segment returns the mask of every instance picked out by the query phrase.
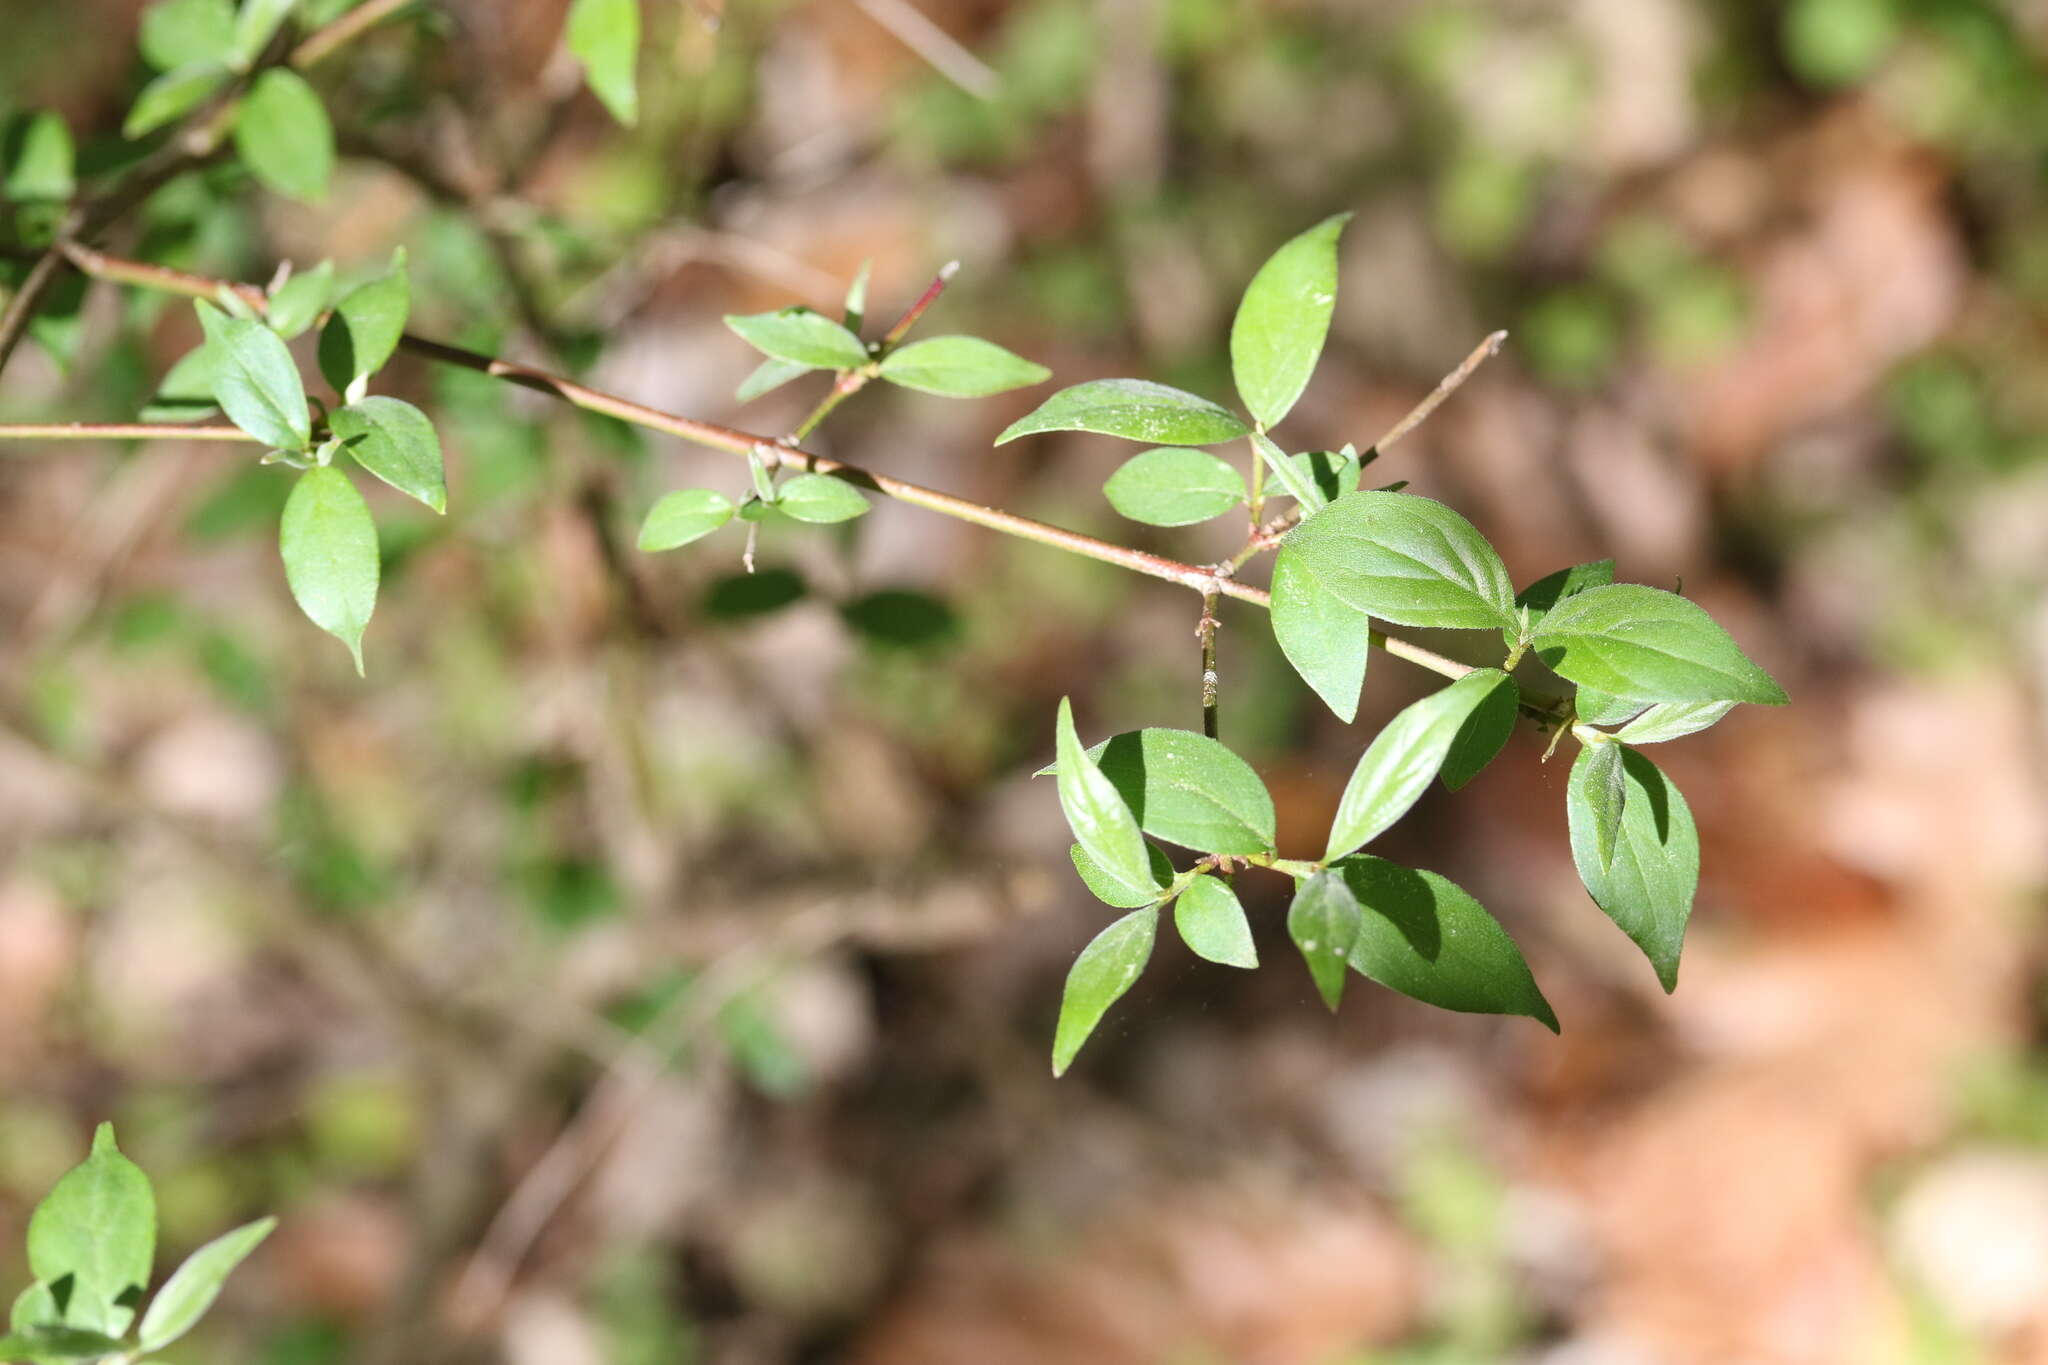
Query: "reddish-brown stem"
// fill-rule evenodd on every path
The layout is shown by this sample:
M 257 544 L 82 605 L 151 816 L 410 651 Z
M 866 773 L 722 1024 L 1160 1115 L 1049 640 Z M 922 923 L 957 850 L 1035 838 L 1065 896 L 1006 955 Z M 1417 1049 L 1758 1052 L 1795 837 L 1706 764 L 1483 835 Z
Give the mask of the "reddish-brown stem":
M 191 425 L 171 423 L 92 423 L 75 422 L 47 424 L 0 424 L 0 440 L 137 440 L 174 439 L 252 443 L 258 439 L 235 427 L 226 425 Z

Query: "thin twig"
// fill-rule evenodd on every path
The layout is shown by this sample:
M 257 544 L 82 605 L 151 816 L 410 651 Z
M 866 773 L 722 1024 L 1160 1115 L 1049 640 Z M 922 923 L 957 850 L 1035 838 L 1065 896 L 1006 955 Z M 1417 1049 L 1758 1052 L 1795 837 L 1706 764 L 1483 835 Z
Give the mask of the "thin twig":
M 807 439 L 837 407 L 868 384 L 876 373 L 870 365 L 841 372 L 830 390 L 817 405 L 784 439 L 782 444 L 793 447 Z M 939 297 L 959 267 L 956 259 L 943 267 L 923 293 L 888 331 L 874 349 L 877 359 L 884 357 L 897 346 Z
M 94 423 L 75 422 L 51 424 L 0 424 L 0 440 L 139 440 L 170 439 L 235 442 L 257 442 L 258 438 L 230 425 L 192 425 L 172 423 Z
M 963 90 L 983 100 L 994 99 L 1000 85 L 998 74 L 906 0 L 855 0 L 860 9 L 934 69 Z
M 1196 629 L 1201 651 L 1201 697 L 1204 733 L 1210 739 L 1219 739 L 1219 680 L 1216 639 L 1219 623 L 1215 613 L 1219 594 L 1213 590 L 1203 594 L 1202 613 Z
M 1509 334 L 1504 329 L 1488 336 L 1414 408 L 1375 442 L 1361 459 L 1365 461 L 1378 454 L 1382 454 L 1424 421 L 1488 359 L 1497 353 Z

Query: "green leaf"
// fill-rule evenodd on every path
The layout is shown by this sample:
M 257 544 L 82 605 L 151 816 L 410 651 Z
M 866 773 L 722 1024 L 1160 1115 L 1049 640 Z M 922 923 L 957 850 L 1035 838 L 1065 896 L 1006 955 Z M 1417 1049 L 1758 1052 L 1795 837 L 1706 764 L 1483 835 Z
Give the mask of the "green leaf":
M 0 1337 L 0 1361 L 31 1359 L 42 1365 L 46 1362 L 93 1361 L 119 1354 L 124 1349 L 121 1340 L 103 1333 L 58 1324 L 33 1328 Z
M 281 519 L 280 546 L 288 582 L 295 598 L 309 619 L 347 644 L 360 675 L 364 672 L 361 639 L 375 606 L 380 573 L 377 534 L 368 506 L 344 474 L 324 465 L 301 474 L 287 502 Z
M 385 365 L 402 339 L 410 305 L 410 289 L 403 248 L 396 251 L 388 271 L 341 296 L 321 334 L 318 347 L 319 367 L 332 388 L 352 399 L 360 396 L 359 385 Z
M 704 598 L 704 611 L 711 618 L 724 621 L 750 620 L 775 613 L 801 600 L 807 594 L 807 586 L 800 574 L 785 568 L 768 568 L 756 573 L 742 573 L 722 578 L 711 585 Z
M 1331 875 L 1341 875 L 1365 913 L 1349 955 L 1351 966 L 1369 979 L 1425 1003 L 1453 1011 L 1522 1015 L 1539 1021 L 1556 1033 L 1560 1026 L 1516 944 L 1494 918 L 1462 888 L 1435 873 L 1410 869 L 1370 855 L 1357 855 L 1331 867 Z
M 844 480 L 823 474 L 805 473 L 791 479 L 781 487 L 775 504 L 782 512 L 800 521 L 816 524 L 831 524 L 856 518 L 871 509 L 867 499 L 857 488 Z
M 1292 547 L 1283 544 L 1274 564 L 1271 581 L 1270 622 L 1277 643 L 1292 666 L 1342 721 L 1349 723 L 1355 719 L 1369 657 L 1371 627 L 1368 615 L 1338 595 Z
M 1249 411 L 1263 426 L 1274 426 L 1288 414 L 1308 383 L 1323 348 L 1333 312 L 1337 286 L 1337 241 L 1350 213 L 1335 215 L 1289 241 L 1264 263 L 1247 287 L 1234 320 L 1230 340 L 1232 367 L 1238 390 Z
M 141 411 L 140 420 L 146 422 L 197 420 L 218 409 L 214 394 L 219 371 L 219 354 L 210 346 L 202 343 L 176 361 L 160 382 L 151 403 Z
M 1208 452 L 1186 448 L 1160 447 L 1140 453 L 1124 463 L 1104 484 L 1104 494 L 1116 511 L 1129 519 L 1157 526 L 1185 526 L 1216 517 L 1245 502 L 1246 488 L 1242 475 L 1231 465 Z
M 1310 469 L 1297 463 L 1276 444 L 1262 433 L 1254 432 L 1250 439 L 1262 461 L 1279 482 L 1283 491 L 1300 503 L 1305 515 L 1311 515 L 1327 506 L 1329 501 L 1315 482 Z
M 640 34 L 639 0 L 574 0 L 566 22 L 565 35 L 570 52 L 583 64 L 588 85 L 619 123 L 630 128 L 637 122 L 638 110 L 636 71 Z
M 123 136 L 131 140 L 140 138 L 186 115 L 226 86 L 230 78 L 230 72 L 217 62 L 203 62 L 183 66 L 161 74 L 143 88 L 123 123 Z
M 692 489 L 666 493 L 649 511 L 639 535 L 638 549 L 648 552 L 666 551 L 691 543 L 719 529 L 734 517 L 735 506 L 727 496 L 714 490 Z
M 1580 564 L 1559 570 L 1536 581 L 1517 594 L 1515 601 L 1517 608 L 1526 608 L 1531 629 L 1559 602 L 1593 587 L 1607 586 L 1613 582 L 1615 562 L 1612 558 Z M 1519 642 L 1512 631 L 1507 639 L 1510 647 Z
M 142 1351 L 156 1351 L 186 1335 L 210 1309 L 229 1275 L 265 1240 L 276 1225 L 276 1219 L 268 1217 L 243 1226 L 213 1240 L 193 1252 L 157 1293 L 143 1318 L 138 1338 Z
M 1165 853 L 1155 845 L 1147 844 L 1154 887 L 1150 892 L 1133 889 L 1111 877 L 1092 859 L 1081 845 L 1077 843 L 1070 846 L 1070 858 L 1076 871 L 1089 890 L 1098 900 L 1118 908 L 1131 909 L 1155 904 L 1164 897 L 1174 879 L 1174 870 Z
M 851 332 L 858 334 L 865 320 L 873 262 L 871 258 L 864 260 L 849 285 L 843 304 L 842 324 Z
M 1569 777 L 1569 800 L 1584 808 L 1590 850 L 1603 872 L 1610 867 L 1625 807 L 1627 793 L 1623 770 L 1624 746 L 1611 740 L 1596 739 L 1585 743 L 1575 761 Z
M 1588 589 L 1553 608 L 1532 636 L 1534 649 L 1545 664 L 1570 681 L 1617 696 L 1650 702 L 1728 700 L 1782 705 L 1787 697 L 1769 675 L 1750 661 L 1722 628 L 1698 605 L 1671 593 L 1637 584 L 1621 584 Z
M 795 306 L 771 312 L 749 315 L 727 315 L 724 320 L 727 326 L 758 350 L 773 358 L 814 368 L 837 370 L 856 369 L 868 362 L 866 347 L 858 338 L 839 323 L 807 307 Z
M 1174 903 L 1175 926 L 1189 948 L 1204 959 L 1224 965 L 1252 969 L 1259 963 L 1245 911 L 1232 887 L 1220 878 L 1206 875 L 1193 878 Z
M 1440 771 L 1455 739 L 1476 708 L 1504 684 L 1514 686 L 1498 669 L 1479 669 L 1405 708 L 1380 732 L 1358 762 L 1346 786 L 1331 829 L 1324 861 L 1333 861 L 1365 845 L 1405 815 Z
M 1216 444 L 1244 437 L 1249 429 L 1230 411 L 1208 400 L 1164 385 L 1133 379 L 1110 379 L 1086 382 L 1057 392 L 1035 411 L 1007 427 L 993 442 L 999 446 L 1024 435 L 1063 430 L 1091 432 L 1159 445 L 1192 446 Z
M 768 392 L 806 374 L 814 372 L 817 367 L 770 358 L 765 360 L 741 383 L 735 394 L 736 401 L 743 403 L 750 402 Z
M 1699 842 L 1692 815 L 1681 794 L 1647 758 L 1628 749 L 1621 760 L 1626 793 L 1612 860 L 1601 862 L 1597 832 L 1600 817 L 1577 781 L 1567 785 L 1567 808 L 1573 857 L 1581 879 L 1597 905 L 1645 952 L 1667 992 L 1675 988 L 1684 933 L 1691 911 L 1699 873 Z
M 1289 463 L 1321 497 L 1320 507 L 1358 488 L 1362 467 L 1354 451 L 1349 445 L 1338 451 L 1311 451 L 1295 453 L 1286 457 Z
M 1581 687 L 1574 694 L 1574 714 L 1580 722 L 1595 725 L 1617 725 L 1629 721 L 1649 708 L 1650 704 L 1640 700 L 1618 697 L 1591 688 Z
M 245 70 L 259 58 L 280 28 L 297 0 L 243 0 L 236 20 L 229 62 L 237 70 Z
M 27 1333 L 38 1327 L 62 1325 L 63 1315 L 55 1294 L 50 1287 L 39 1280 L 28 1285 L 15 1299 L 11 1307 L 10 1328 L 13 1333 Z M 65 1280 L 65 1292 L 67 1299 L 76 1282 L 66 1277 L 59 1277 Z
M 1111 923 L 1080 952 L 1066 980 L 1053 1050 L 1053 1072 L 1056 1077 L 1065 1073 L 1110 1006 L 1130 989 L 1150 957 L 1156 937 L 1158 910 L 1148 908 L 1135 911 Z
M 20 113 L 9 119 L 0 137 L 0 166 L 4 166 L 4 180 L 0 180 L 0 192 L 16 203 L 69 200 L 75 190 L 75 146 L 65 119 L 50 110 Z
M 886 587 L 841 603 L 840 614 L 849 627 L 873 645 L 896 649 L 927 649 L 954 641 L 960 634 L 960 620 L 951 606 L 942 598 L 912 589 Z
M 214 398 L 236 426 L 273 448 L 296 452 L 305 450 L 310 443 L 311 427 L 305 392 L 293 359 L 283 340 L 262 323 L 231 317 L 202 300 L 196 306 L 209 348 L 216 356 Z
M 242 101 L 236 117 L 234 140 L 238 154 L 258 180 L 277 193 L 302 201 L 316 202 L 324 198 L 335 160 L 335 141 L 332 125 L 318 95 L 304 79 L 288 69 L 275 68 L 262 72 Z
M 441 446 L 431 420 L 418 407 L 394 398 L 371 395 L 334 411 L 328 422 L 331 432 L 360 466 L 395 489 L 417 499 L 439 513 L 445 513 L 447 499 Z
M 1075 837 L 1104 874 L 1136 895 L 1152 886 L 1150 857 L 1136 818 L 1118 790 L 1083 749 L 1075 733 L 1070 702 L 1062 698 L 1056 722 L 1057 787 L 1061 806 Z
M 1670 741 L 1702 731 L 1715 724 L 1732 710 L 1737 703 L 1730 701 L 1670 702 L 1651 707 L 1619 732 L 1616 738 L 1630 745 L 1637 745 Z
M 1340 1004 L 1349 957 L 1360 928 L 1360 908 L 1356 898 L 1340 874 L 1325 869 L 1300 882 L 1288 912 L 1288 932 L 1302 955 L 1327 1007 L 1334 1012 Z
M 1087 751 L 1146 833 L 1203 852 L 1242 855 L 1270 851 L 1274 845 L 1276 817 L 1269 793 L 1249 765 L 1220 742 L 1189 730 L 1149 728 L 1117 735 Z
M 940 336 L 913 343 L 895 350 L 882 360 L 878 373 L 884 379 L 907 388 L 939 396 L 975 398 L 1042 383 L 1051 377 L 1050 369 L 1024 359 L 991 342 L 968 336 Z
M 1520 691 L 1511 678 L 1501 673 L 1493 686 L 1475 706 L 1453 740 L 1442 764 L 1441 775 L 1446 787 L 1453 791 L 1459 790 L 1495 758 L 1511 736 L 1519 714 Z
M 332 262 L 323 260 L 315 269 L 294 274 L 270 296 L 265 320 L 280 336 L 289 339 L 302 334 L 327 310 L 333 300 L 335 272 Z
M 155 1199 L 147 1176 L 118 1150 L 111 1124 L 99 1125 L 88 1158 L 61 1178 L 33 1213 L 26 1238 L 31 1273 L 45 1286 L 73 1277 L 68 1300 L 63 1300 L 65 1325 L 120 1336 L 134 1317 L 130 1305 L 148 1284 L 153 1262 L 156 1232 Z
M 204 63 L 224 65 L 234 52 L 235 16 L 231 0 L 159 0 L 142 13 L 138 43 L 143 57 L 157 71 Z
M 1478 628 L 1511 626 L 1515 620 L 1512 587 L 1497 553 L 1469 522 L 1443 504 L 1412 494 L 1362 490 L 1345 495 L 1306 520 L 1284 541 L 1333 595 L 1373 618 L 1415 627 Z

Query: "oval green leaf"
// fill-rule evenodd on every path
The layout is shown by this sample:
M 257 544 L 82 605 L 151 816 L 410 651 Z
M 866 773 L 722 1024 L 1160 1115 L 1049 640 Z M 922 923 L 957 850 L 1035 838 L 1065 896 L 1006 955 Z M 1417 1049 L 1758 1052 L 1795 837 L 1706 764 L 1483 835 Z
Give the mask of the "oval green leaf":
M 1648 709 L 1650 704 L 1640 700 L 1618 697 L 1587 687 L 1580 687 L 1574 692 L 1574 717 L 1581 722 L 1593 725 L 1618 725 L 1631 720 Z
M 1615 562 L 1612 558 L 1575 565 L 1556 571 L 1534 582 L 1517 594 L 1515 604 L 1531 631 L 1557 603 L 1590 588 L 1609 585 L 1613 582 Z M 1519 633 L 1511 630 L 1506 634 L 1510 648 L 1519 643 Z
M 1297 672 L 1342 721 L 1354 721 L 1369 660 L 1371 627 L 1369 616 L 1338 595 L 1293 548 L 1283 545 L 1275 561 L 1271 579 L 1270 622 L 1277 644 Z
M 245 70 L 259 57 L 275 35 L 298 0 L 243 0 L 237 15 L 230 60 L 237 70 Z
M 829 524 L 851 520 L 870 510 L 870 505 L 860 490 L 844 480 L 823 474 L 805 473 L 797 476 L 781 486 L 775 504 L 778 509 L 796 520 L 814 524 Z
M 280 525 L 280 548 L 290 589 L 306 616 L 348 646 L 360 675 L 364 671 L 361 640 L 376 603 L 380 570 L 377 535 L 367 504 L 345 475 L 335 468 L 322 466 L 308 470 L 299 478 L 285 507 Z
M 1262 425 L 1270 427 L 1286 417 L 1308 383 L 1324 346 L 1333 312 L 1337 287 L 1337 241 L 1351 215 L 1343 212 L 1323 221 L 1285 244 L 1264 263 L 1246 289 L 1233 322 L 1230 344 L 1233 375 L 1246 407 Z
M 1158 910 L 1145 907 L 1114 921 L 1093 939 L 1078 956 L 1066 979 L 1053 1050 L 1053 1074 L 1063 1075 L 1110 1006 L 1130 989 L 1148 961 L 1156 939 Z
M 771 358 L 763 360 L 737 388 L 734 399 L 741 403 L 747 403 L 797 378 L 814 371 L 816 367 Z
M 43 1285 L 54 1285 L 70 1275 L 71 1288 L 64 1315 L 67 1326 L 119 1336 L 126 1332 L 134 1311 L 121 1301 L 133 1301 L 148 1284 L 153 1264 L 156 1233 L 156 1202 L 147 1176 L 118 1150 L 111 1124 L 98 1127 L 88 1158 L 62 1177 L 32 1214 L 27 1235 L 27 1254 L 32 1275 Z
M 646 517 L 638 538 L 638 549 L 648 552 L 666 551 L 691 543 L 719 529 L 734 517 L 735 506 L 727 496 L 714 490 L 692 489 L 671 492 L 659 499 Z
M 1351 966 L 1369 979 L 1425 1003 L 1453 1011 L 1519 1015 L 1534 1018 L 1556 1033 L 1560 1026 L 1517 945 L 1493 917 L 1462 888 L 1433 872 L 1414 870 L 1368 855 L 1357 855 L 1332 866 L 1331 875 L 1341 875 L 1362 908 L 1361 923 L 1350 952 Z
M 636 123 L 638 110 L 636 72 L 640 33 L 639 0 L 574 0 L 566 21 L 565 36 L 569 51 L 584 65 L 587 84 L 619 123 L 630 128 Z
M 1569 799 L 1584 810 L 1591 849 L 1602 872 L 1610 867 L 1626 802 L 1626 787 L 1623 770 L 1624 746 L 1610 739 L 1595 739 L 1584 744 L 1569 774 Z
M 410 305 L 410 288 L 403 248 L 395 252 L 389 270 L 342 295 L 319 338 L 318 359 L 322 374 L 336 391 L 351 399 L 361 397 L 361 384 L 386 364 L 402 339 Z
M 183 66 L 159 75 L 141 91 L 123 123 L 123 136 L 131 140 L 140 138 L 184 116 L 227 85 L 230 72 L 218 63 L 209 61 Z
M 772 358 L 813 368 L 840 370 L 859 368 L 867 363 L 869 357 L 863 342 L 841 324 L 809 308 L 796 306 L 775 311 L 750 315 L 728 315 L 723 319 L 728 327 L 757 349 Z
M 305 450 L 310 442 L 311 426 L 303 384 L 285 342 L 262 323 L 230 316 L 203 300 L 196 305 L 209 350 L 214 354 L 214 398 L 236 426 L 273 448 L 296 452 Z
M 1218 877 L 1204 875 L 1193 878 L 1174 903 L 1175 926 L 1186 945 L 1200 957 L 1222 965 L 1251 969 L 1259 964 L 1247 917 L 1233 888 Z
M 1489 764 L 1504 747 L 1510 737 L 1519 714 L 1520 692 L 1510 677 L 1501 673 L 1494 686 L 1474 708 L 1454 739 L 1442 763 L 1441 776 L 1447 788 L 1453 791 L 1459 790 Z
M 1051 431 L 1085 431 L 1158 445 L 1195 446 L 1221 443 L 1245 437 L 1249 430 L 1237 416 L 1214 402 L 1168 386 L 1136 379 L 1109 379 L 1083 383 L 1058 392 L 1030 414 L 1007 427 L 993 442 L 998 446 L 1025 435 Z
M 1707 729 L 1727 715 L 1738 703 L 1730 701 L 1660 703 L 1648 709 L 1618 732 L 1617 738 L 1628 744 L 1637 745 L 1675 740 Z
M 1075 732 L 1070 701 L 1062 697 L 1056 721 L 1057 788 L 1062 808 L 1076 839 L 1103 873 L 1133 894 L 1145 894 L 1152 884 L 1150 855 L 1136 818 L 1120 792 L 1082 747 Z
M 1747 658 L 1726 631 L 1698 605 L 1675 594 L 1637 584 L 1621 584 L 1588 589 L 1556 605 L 1531 636 L 1535 650 L 1544 663 L 1570 681 L 1616 696 L 1641 701 L 1732 701 L 1782 705 L 1787 699 L 1779 684 Z
M 295 273 L 271 295 L 266 312 L 266 322 L 282 337 L 289 339 L 302 334 L 327 310 L 333 299 L 335 271 L 332 262 L 324 260 L 312 270 Z
M 1375 738 L 1357 763 L 1344 791 L 1331 829 L 1324 860 L 1331 862 L 1360 848 L 1404 816 L 1440 771 L 1455 739 L 1475 710 L 1501 686 L 1514 686 L 1506 675 L 1495 669 L 1478 669 L 1402 710 Z
M 229 1275 L 261 1244 L 277 1224 L 275 1217 L 266 1217 L 222 1235 L 193 1252 L 156 1294 L 142 1320 L 139 1331 L 140 1348 L 145 1352 L 159 1350 L 187 1334 L 213 1305 Z
M 143 12 L 138 35 L 141 55 L 154 68 L 161 71 L 202 63 L 225 65 L 233 53 L 235 14 L 231 0 L 159 0 Z
M 1162 727 L 1120 734 L 1087 751 L 1146 834 L 1202 852 L 1241 855 L 1271 851 L 1277 821 L 1269 793 L 1249 764 L 1218 741 L 1190 731 Z
M 1168 892 L 1175 875 L 1172 866 L 1164 852 L 1155 845 L 1147 844 L 1154 887 L 1149 894 L 1141 890 L 1134 890 L 1106 874 L 1079 843 L 1070 845 L 1070 859 L 1077 873 L 1089 890 L 1098 900 L 1117 908 L 1132 909 L 1155 904 Z
M 1467 520 L 1442 504 L 1414 494 L 1362 490 L 1345 495 L 1306 520 L 1285 542 L 1333 595 L 1374 618 L 1407 626 L 1451 628 L 1498 628 L 1514 626 L 1516 618 L 1511 583 L 1497 553 Z
M 1288 932 L 1301 954 L 1326 1005 L 1334 1013 L 1341 1002 L 1351 950 L 1360 928 L 1360 909 L 1357 899 L 1337 871 L 1324 869 L 1299 883 L 1288 913 Z
M 1051 370 L 1018 356 L 993 343 L 971 336 L 942 336 L 919 341 L 893 351 L 880 363 L 879 374 L 886 380 L 911 389 L 940 396 L 970 398 L 986 396 L 1044 382 L 1051 377 Z
M 242 101 L 236 116 L 234 139 L 238 154 L 258 180 L 278 194 L 314 203 L 324 198 L 335 160 L 334 130 L 319 96 L 303 78 L 289 69 L 274 68 L 261 74 Z
M 1104 485 L 1105 496 L 1118 513 L 1132 520 L 1158 526 L 1181 526 L 1194 524 L 1225 513 L 1246 501 L 1245 479 L 1233 466 L 1208 452 L 1186 448 L 1162 447 L 1140 453 L 1123 464 Z
M 9 119 L 0 133 L 0 167 L 4 167 L 4 176 L 0 176 L 0 193 L 17 204 L 39 201 L 67 201 L 75 191 L 76 158 L 73 138 L 63 118 L 51 110 L 20 113 Z
M 394 398 L 372 395 L 333 412 L 329 422 L 330 430 L 357 463 L 382 481 L 443 514 L 446 510 L 446 490 L 441 446 L 431 421 L 418 407 Z
M 1700 875 L 1697 827 L 1682 795 L 1648 759 L 1630 749 L 1623 753 L 1624 803 L 1611 861 L 1601 862 L 1597 829 L 1601 818 L 1578 783 L 1567 784 L 1567 809 L 1574 863 L 1593 901 L 1645 952 L 1667 992 L 1675 988 L 1683 939 Z

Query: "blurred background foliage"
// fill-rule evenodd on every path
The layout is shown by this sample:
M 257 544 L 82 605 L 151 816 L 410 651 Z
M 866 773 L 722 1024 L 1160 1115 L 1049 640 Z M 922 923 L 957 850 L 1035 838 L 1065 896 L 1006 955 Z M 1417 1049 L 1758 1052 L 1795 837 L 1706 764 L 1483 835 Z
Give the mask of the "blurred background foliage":
M 640 125 L 613 126 L 558 47 L 562 4 L 432 0 L 317 72 L 345 157 L 324 205 L 279 202 L 226 162 L 166 185 L 111 245 L 167 264 L 252 282 L 327 257 L 358 275 L 409 249 L 417 332 L 560 367 L 652 405 L 773 433 L 816 398 L 804 383 L 736 409 L 751 357 L 718 317 L 798 301 L 829 309 L 866 259 L 880 318 L 955 256 L 965 267 L 925 330 L 986 334 L 1076 380 L 1139 373 L 1221 396 L 1235 294 L 1273 245 L 1331 212 L 1353 209 L 1331 355 L 1292 422 L 1309 443 L 1368 442 L 1494 326 L 1511 346 L 1384 467 L 1472 515 L 1522 580 L 1605 553 L 1634 581 L 1685 584 L 1793 691 L 1786 712 L 1744 714 L 1671 755 L 1707 848 L 1685 982 L 1670 999 L 1577 888 L 1563 840 L 1563 773 L 1528 736 L 1456 801 L 1433 795 L 1395 834 L 1396 853 L 1471 886 L 1521 939 L 1566 1029 L 1448 1016 L 1364 990 L 1331 1022 L 1292 961 L 1240 978 L 1169 949 L 1062 1084 L 1044 1066 L 1060 976 L 1104 914 L 1072 877 L 1044 762 L 1055 699 L 1075 693 L 1086 733 L 1195 721 L 1194 605 L 1177 591 L 887 504 L 849 529 L 764 528 L 761 573 L 740 574 L 735 535 L 652 560 L 630 551 L 637 518 L 668 487 L 744 485 L 743 469 L 460 370 L 395 369 L 450 447 L 450 515 L 375 494 L 387 563 L 366 683 L 291 607 L 274 555 L 286 477 L 222 446 L 6 447 L 0 477 L 0 1224 L 17 1224 L 106 1116 L 162 1188 L 166 1262 L 237 1218 L 275 1210 L 284 1226 L 177 1361 L 802 1362 L 1929 1362 L 2048 1361 L 2048 1028 L 2040 931 L 2048 713 L 2048 9 L 2036 0 L 795 0 L 647 0 Z M 1089 436 L 988 447 L 1033 394 L 968 405 L 869 391 L 824 429 L 820 449 L 897 475 L 1193 560 L 1234 550 L 1234 528 L 1159 532 L 1119 521 L 1098 494 L 1118 452 Z M 1365 736 L 1427 681 L 1381 658 L 1357 730 L 1337 726 L 1291 678 L 1253 613 L 1225 621 L 1223 730 L 1275 789 L 1285 846 L 1322 828 Z M 64 293 L 0 385 L 5 420 L 132 419 L 198 337 L 188 308 L 129 290 Z M 117 130 L 141 81 L 132 0 L 8 7 L 0 110 L 58 109 L 93 167 L 131 156 Z M 1269 951 L 1276 887 L 1244 886 Z

